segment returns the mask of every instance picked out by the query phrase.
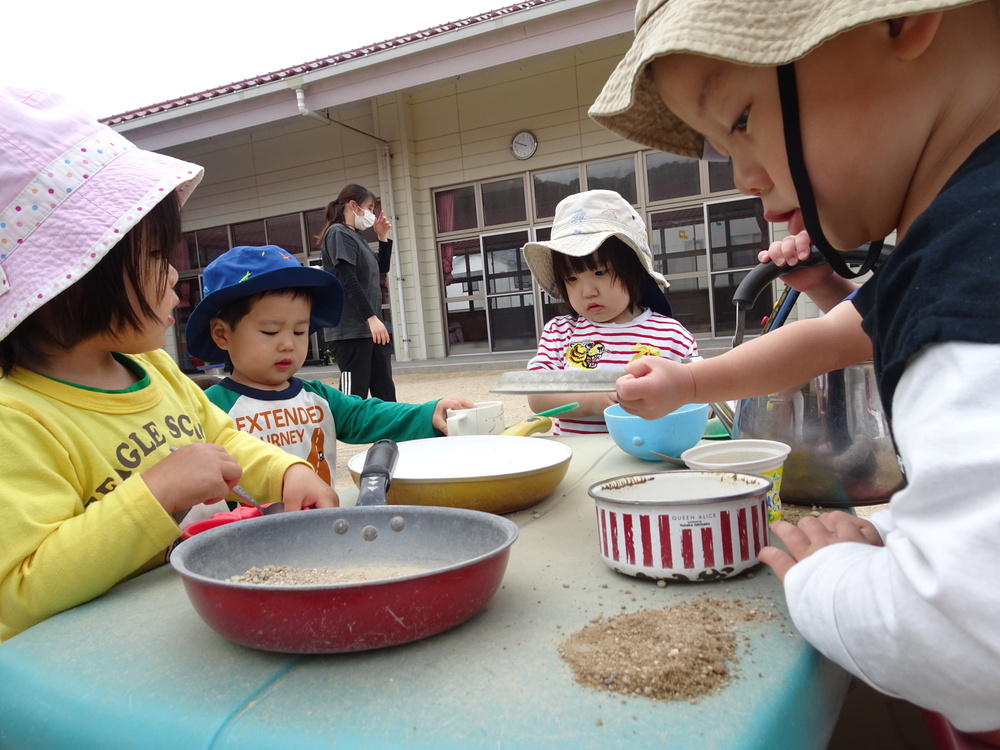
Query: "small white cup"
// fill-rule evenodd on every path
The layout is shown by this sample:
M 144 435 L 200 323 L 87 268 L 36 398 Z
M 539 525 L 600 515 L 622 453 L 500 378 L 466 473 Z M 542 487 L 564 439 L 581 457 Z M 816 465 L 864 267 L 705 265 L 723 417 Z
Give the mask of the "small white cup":
M 485 435 L 494 435 L 499 434 L 505 429 L 502 401 L 476 402 L 474 409 L 450 409 L 446 411 L 448 436 Z
M 721 441 L 703 442 L 683 452 L 680 457 L 691 469 L 710 471 L 727 471 L 760 474 L 772 480 L 773 486 L 767 497 L 767 505 L 768 525 L 781 518 L 780 486 L 783 473 L 783 464 L 790 452 L 790 446 L 782 442 L 758 439 L 735 439 Z

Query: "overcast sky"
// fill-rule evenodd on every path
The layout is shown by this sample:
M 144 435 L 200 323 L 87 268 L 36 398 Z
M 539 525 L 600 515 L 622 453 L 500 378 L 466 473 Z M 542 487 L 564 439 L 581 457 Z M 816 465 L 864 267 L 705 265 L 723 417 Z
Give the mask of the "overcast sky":
M 173 0 L 161 3 L 121 3 L 92 5 L 75 0 L 56 0 L 31 11 L 38 22 L 34 28 L 18 24 L 3 40 L 2 82 L 11 85 L 44 88 L 60 92 L 86 107 L 94 117 L 105 117 L 328 56 L 517 3 L 513 0 L 385 0 L 378 2 L 346 2 L 342 0 L 280 0 L 272 3 L 223 0 Z M 49 29 L 40 28 L 47 20 Z

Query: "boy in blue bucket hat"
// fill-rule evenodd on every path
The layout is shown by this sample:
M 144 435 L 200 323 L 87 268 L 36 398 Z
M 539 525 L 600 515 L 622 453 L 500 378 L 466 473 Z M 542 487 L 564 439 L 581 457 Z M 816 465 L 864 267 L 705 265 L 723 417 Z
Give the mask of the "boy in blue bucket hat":
M 469 408 L 474 404 L 463 399 L 447 398 L 420 404 L 397 403 L 348 395 L 320 381 L 307 381 L 294 377 L 306 358 L 310 334 L 320 328 L 338 325 L 343 307 L 343 290 L 336 277 L 321 269 L 302 266 L 298 260 L 278 246 L 236 246 L 209 264 L 203 274 L 204 297 L 191 314 L 186 329 L 188 352 L 208 362 L 229 361 L 232 374 L 206 390 L 207 397 L 231 416 L 237 428 L 309 461 L 319 476 L 333 485 L 336 440 L 354 444 L 370 443 L 385 438 L 400 441 L 438 436 L 446 433 L 446 409 Z

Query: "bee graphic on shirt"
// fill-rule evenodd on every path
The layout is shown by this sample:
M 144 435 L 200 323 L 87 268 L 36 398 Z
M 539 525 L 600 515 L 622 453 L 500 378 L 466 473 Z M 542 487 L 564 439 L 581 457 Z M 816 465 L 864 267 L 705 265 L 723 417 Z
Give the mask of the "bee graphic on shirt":
M 592 341 L 574 342 L 568 349 L 565 355 L 565 360 L 569 366 L 582 369 L 595 369 L 603 356 L 605 349 L 604 344 Z
M 643 344 L 636 344 L 631 351 L 637 352 L 630 360 L 631 362 L 644 356 L 660 357 L 661 353 L 659 348 L 654 346 Z

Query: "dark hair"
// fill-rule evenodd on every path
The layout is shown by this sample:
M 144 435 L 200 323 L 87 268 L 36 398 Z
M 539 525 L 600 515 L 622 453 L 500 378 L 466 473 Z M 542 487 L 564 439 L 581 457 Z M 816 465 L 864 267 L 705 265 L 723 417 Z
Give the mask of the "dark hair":
M 252 309 L 257 302 L 268 296 L 283 296 L 293 299 L 304 299 L 313 302 L 314 287 L 289 287 L 278 289 L 271 289 L 237 299 L 221 308 L 214 317 L 220 319 L 228 325 L 231 329 L 235 329 L 238 324 Z
M 36 368 L 47 364 L 49 351 L 71 349 L 87 339 L 100 334 L 113 333 L 124 328 L 139 331 L 147 320 L 156 319 L 157 313 L 150 301 L 159 299 L 166 290 L 172 251 L 183 242 L 179 203 L 175 193 L 171 192 L 157 204 L 83 277 L 30 315 L 0 343 L 0 377 L 8 377 L 16 367 Z
M 552 259 L 554 282 L 558 295 L 564 300 L 568 300 L 565 282 L 567 277 L 586 271 L 604 269 L 615 279 L 619 280 L 626 289 L 629 299 L 630 309 L 638 309 L 641 305 L 643 289 L 648 273 L 633 249 L 616 236 L 607 238 L 592 254 L 580 257 L 567 255 L 559 252 L 552 252 Z
M 363 186 L 356 184 L 347 184 L 340 192 L 337 199 L 328 204 L 325 213 L 325 224 L 322 230 L 316 237 L 316 247 L 321 246 L 323 238 L 331 225 L 344 223 L 344 209 L 352 201 L 361 204 L 370 199 L 377 200 L 375 195 Z

